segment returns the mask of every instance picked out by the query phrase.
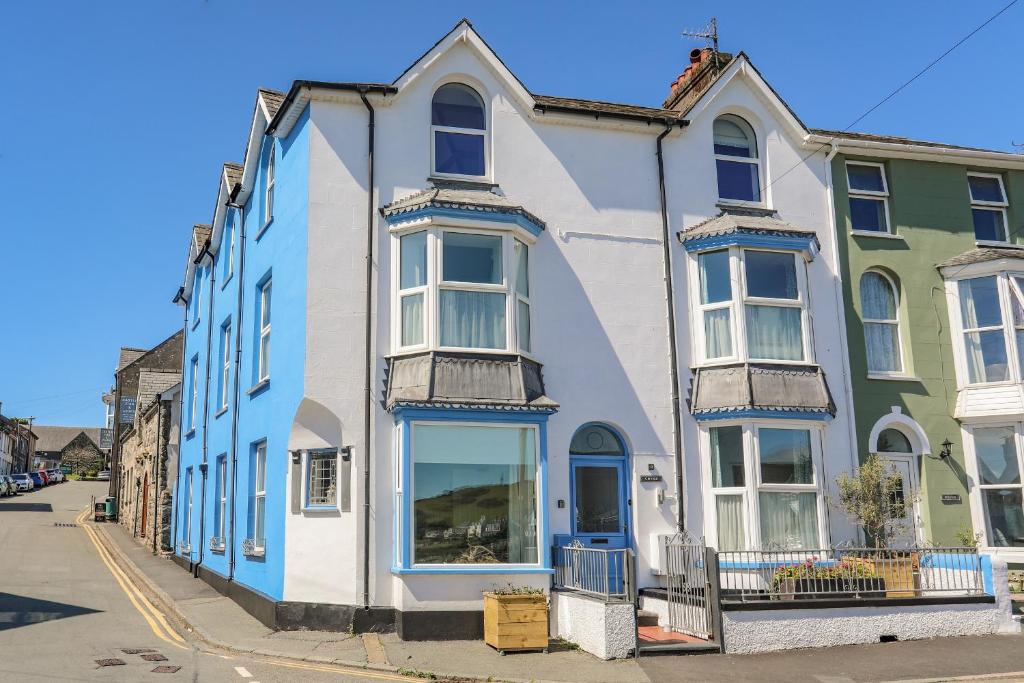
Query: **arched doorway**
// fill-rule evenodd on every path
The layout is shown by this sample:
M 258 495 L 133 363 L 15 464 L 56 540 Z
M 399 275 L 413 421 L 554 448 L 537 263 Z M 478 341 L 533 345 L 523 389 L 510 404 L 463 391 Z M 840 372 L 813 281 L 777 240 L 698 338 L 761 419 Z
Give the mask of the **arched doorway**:
M 895 545 L 917 545 L 919 541 L 920 523 L 918 505 L 916 499 L 919 489 L 919 457 L 930 452 L 929 442 L 923 430 L 917 422 L 902 413 L 899 408 L 894 407 L 891 412 L 878 420 L 872 429 L 869 439 L 869 449 L 871 453 L 877 454 L 884 458 L 896 472 L 900 474 L 902 485 L 901 489 L 896 495 L 901 497 L 900 503 L 911 502 L 906 507 L 906 515 L 903 521 L 904 531 L 892 541 Z
M 628 455 L 624 440 L 614 429 L 602 423 L 587 423 L 577 430 L 570 443 L 570 489 L 572 536 L 585 546 L 609 549 L 629 547 L 629 519 L 628 500 L 629 482 Z

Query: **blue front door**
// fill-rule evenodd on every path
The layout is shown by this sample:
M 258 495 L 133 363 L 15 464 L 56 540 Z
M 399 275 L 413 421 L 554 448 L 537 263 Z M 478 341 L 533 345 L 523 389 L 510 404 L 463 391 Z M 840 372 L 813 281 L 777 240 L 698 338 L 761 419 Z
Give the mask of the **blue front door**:
M 621 458 L 572 456 L 570 460 L 571 474 L 572 536 L 585 546 L 604 549 L 619 549 L 628 547 L 629 523 L 627 504 L 625 460 Z

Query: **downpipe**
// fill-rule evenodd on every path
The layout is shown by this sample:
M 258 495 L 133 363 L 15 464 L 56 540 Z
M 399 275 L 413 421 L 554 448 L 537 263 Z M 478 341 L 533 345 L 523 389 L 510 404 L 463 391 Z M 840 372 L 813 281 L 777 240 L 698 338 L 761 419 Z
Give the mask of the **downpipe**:
M 368 611 L 370 607 L 370 536 L 371 530 L 370 515 L 371 479 L 370 475 L 371 459 L 371 426 L 373 362 L 372 353 L 372 279 L 374 232 L 374 194 L 375 172 L 374 156 L 375 136 L 375 110 L 368 100 L 366 88 L 361 88 L 359 94 L 368 114 L 367 144 L 368 160 L 367 226 L 365 264 L 365 309 L 366 313 L 364 341 L 365 355 L 364 412 L 363 435 L 364 466 L 363 517 L 363 578 L 362 595 L 363 609 Z
M 226 205 L 237 210 L 239 227 L 239 259 L 237 297 L 235 324 L 235 340 L 234 377 L 231 417 L 231 506 L 229 522 L 229 531 L 230 543 L 224 538 L 225 545 L 229 548 L 228 581 L 233 581 L 236 560 L 235 543 L 237 482 L 237 462 L 238 410 L 240 398 L 241 342 L 245 283 L 244 282 L 245 266 L 246 239 L 244 207 L 234 202 L 232 197 Z M 233 194 L 238 194 L 233 190 Z
M 211 375 L 210 368 L 212 349 L 213 309 L 216 286 L 216 272 L 215 261 L 209 252 L 207 244 L 204 248 L 205 254 L 201 255 L 199 261 L 208 260 L 210 267 L 210 289 L 208 310 L 207 335 L 206 345 L 204 397 L 203 406 L 203 424 L 202 459 L 199 468 L 202 477 L 201 481 L 199 546 L 199 557 L 192 569 L 194 577 L 198 577 L 199 568 L 203 563 L 205 555 L 205 523 L 206 497 L 208 474 L 208 425 L 210 382 Z
M 179 454 L 176 460 L 175 489 L 180 495 L 181 446 L 184 434 L 184 424 L 182 419 L 184 404 L 184 382 L 186 357 L 185 350 L 188 338 L 188 304 L 184 304 L 182 355 L 180 378 L 182 378 L 181 389 L 179 393 L 179 417 L 178 432 Z M 179 509 L 178 500 L 172 496 L 172 503 L 174 510 L 171 535 L 172 553 L 177 552 L 179 527 Z M 179 290 L 172 303 L 176 303 L 182 300 L 183 286 Z

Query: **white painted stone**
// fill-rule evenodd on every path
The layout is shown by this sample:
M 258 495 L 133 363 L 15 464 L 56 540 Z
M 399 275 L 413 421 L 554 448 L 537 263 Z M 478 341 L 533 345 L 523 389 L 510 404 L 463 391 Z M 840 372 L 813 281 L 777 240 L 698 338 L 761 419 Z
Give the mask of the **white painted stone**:
M 561 591 L 551 593 L 550 624 L 551 635 L 574 643 L 587 652 L 603 659 L 625 658 L 636 645 L 636 629 L 633 605 L 629 603 L 609 603 L 577 593 Z

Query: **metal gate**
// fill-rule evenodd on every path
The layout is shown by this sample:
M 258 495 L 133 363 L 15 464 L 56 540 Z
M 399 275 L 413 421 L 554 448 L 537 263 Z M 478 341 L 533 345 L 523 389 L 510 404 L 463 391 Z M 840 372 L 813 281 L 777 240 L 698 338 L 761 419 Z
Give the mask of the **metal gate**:
M 712 602 L 716 597 L 709 578 L 708 553 L 702 539 L 695 539 L 685 534 L 677 534 L 668 540 L 666 549 L 668 610 L 669 624 L 672 631 L 710 640 L 714 638 Z

